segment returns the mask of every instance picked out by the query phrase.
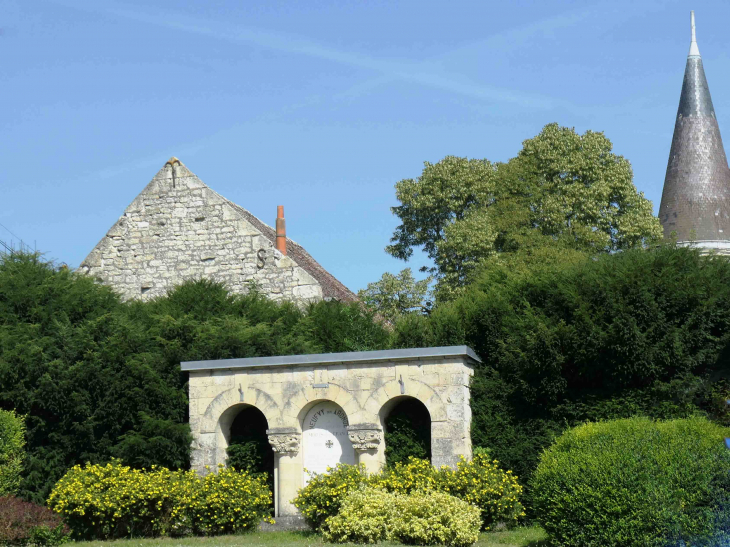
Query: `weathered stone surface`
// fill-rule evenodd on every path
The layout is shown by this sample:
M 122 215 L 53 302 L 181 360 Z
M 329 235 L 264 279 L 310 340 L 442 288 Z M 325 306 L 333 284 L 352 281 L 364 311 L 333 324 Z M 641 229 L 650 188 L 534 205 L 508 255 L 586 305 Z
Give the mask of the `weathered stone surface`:
M 201 181 L 176 158 L 172 158 L 127 208 L 115 224 L 80 265 L 79 271 L 96 277 L 115 288 L 126 299 L 151 299 L 162 295 L 185 280 L 207 278 L 224 283 L 233 293 L 246 293 L 253 285 L 274 300 L 292 300 L 302 304 L 327 298 L 354 300 L 355 296 L 325 270 L 295 242 L 287 240 L 287 257 L 274 248 L 274 229 L 263 223 L 244 209 L 220 196 Z
M 276 428 L 272 429 L 268 429 L 266 433 L 273 450 L 276 453 L 287 453 L 285 454 L 295 455 L 299 452 L 301 436 L 300 432 L 294 428 Z
M 356 451 L 373 450 L 377 449 L 381 442 L 382 438 L 382 430 L 378 425 L 374 424 L 362 424 L 352 425 L 347 427 L 348 435 L 353 447 Z

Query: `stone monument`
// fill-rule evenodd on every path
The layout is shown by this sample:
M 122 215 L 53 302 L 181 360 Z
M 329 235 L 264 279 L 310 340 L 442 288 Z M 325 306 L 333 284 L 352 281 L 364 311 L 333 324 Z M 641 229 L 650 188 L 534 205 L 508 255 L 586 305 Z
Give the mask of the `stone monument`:
M 225 463 L 231 425 L 239 412 L 254 406 L 265 416 L 268 426 L 266 433 L 275 455 L 274 473 L 276 516 L 293 516 L 299 514 L 291 502 L 313 473 L 323 473 L 338 463 L 363 464 L 369 472 L 378 472 L 385 463 L 385 445 L 383 435 L 385 420 L 398 403 L 408 399 L 420 401 L 430 417 L 432 462 L 434 466 L 455 466 L 461 456 L 471 458 L 471 417 L 469 384 L 474 364 L 481 360 L 466 346 L 443 347 L 186 362 L 181 364 L 182 370 L 189 372 L 189 403 L 190 425 L 193 436 L 192 467 L 203 474 Z

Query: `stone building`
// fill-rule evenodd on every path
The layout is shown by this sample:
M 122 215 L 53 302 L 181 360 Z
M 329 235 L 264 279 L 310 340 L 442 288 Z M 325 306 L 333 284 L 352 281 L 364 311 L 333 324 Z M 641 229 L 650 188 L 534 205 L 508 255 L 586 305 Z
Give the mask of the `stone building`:
M 659 212 L 660 221 L 667 239 L 676 239 L 679 244 L 696 246 L 704 250 L 730 255 L 730 172 L 717 120 L 696 39 L 694 12 L 691 12 L 691 43 L 686 65 Z
M 273 300 L 291 300 L 302 303 L 324 299 L 355 300 L 355 295 L 330 274 L 299 245 L 285 236 L 283 208 L 279 207 L 277 230 L 259 220 L 248 211 L 221 196 L 206 185 L 173 156 L 126 209 L 119 219 L 79 266 L 80 271 L 99 278 L 119 292 L 126 299 L 148 299 L 163 295 L 170 289 L 188 279 L 207 278 L 222 282 L 234 293 L 246 292 L 253 283 Z
M 431 425 L 431 458 L 434 466 L 455 466 L 460 457 L 471 458 L 471 416 L 469 382 L 479 357 L 467 346 L 425 348 L 185 362 L 180 369 L 189 372 L 189 416 L 193 439 L 191 466 L 202 475 L 226 462 L 233 421 L 244 411 L 260 415 L 274 454 L 274 491 L 277 517 L 297 515 L 297 511 L 292 502 L 298 491 L 309 480 L 310 472 L 324 472 L 338 463 L 363 464 L 369 472 L 378 472 L 385 463 L 385 443 L 383 435 L 386 419 L 403 401 L 413 401 L 421 407 Z

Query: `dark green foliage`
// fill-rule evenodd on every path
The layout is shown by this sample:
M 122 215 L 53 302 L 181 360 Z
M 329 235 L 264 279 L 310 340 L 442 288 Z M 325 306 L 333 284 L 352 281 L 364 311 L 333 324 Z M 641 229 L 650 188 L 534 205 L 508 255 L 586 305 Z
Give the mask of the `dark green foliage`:
M 255 407 L 249 406 L 240 411 L 231 424 L 229 445 L 227 449 L 227 466 L 256 475 L 264 474 L 269 485 L 273 490 L 274 460 L 274 454 L 266 433 L 268 426 L 266 418 L 260 410 Z
M 423 403 L 416 399 L 408 398 L 398 403 L 391 411 L 385 420 L 385 434 L 384 432 L 386 464 L 390 466 L 399 463 L 406 463 L 410 457 L 421 459 L 430 460 L 431 456 L 431 422 L 429 414 Z
M 659 418 L 686 417 L 698 411 L 727 420 L 724 401 L 730 393 L 727 382 L 730 333 L 730 261 L 701 256 L 694 250 L 669 247 L 631 251 L 589 259 L 535 263 L 527 267 L 490 265 L 462 298 L 438 306 L 428 318 L 407 318 L 397 323 L 393 338 L 396 346 L 469 344 L 483 359 L 472 381 L 472 443 L 490 448 L 491 454 L 526 480 L 536 465 L 539 452 L 567 427 L 584 421 L 643 415 Z
M 188 425 L 184 423 L 176 423 L 169 420 L 153 418 L 143 412 L 139 412 L 137 429 L 132 429 L 121 435 L 113 451 L 115 457 L 136 468 L 148 468 L 154 465 L 176 469 L 185 469 L 189 467 L 190 446 L 192 441 L 192 436 Z
M 557 545 L 581 547 L 642 547 L 697 544 L 711 539 L 723 525 L 718 519 L 728 505 L 730 481 L 730 452 L 725 448 L 723 439 L 730 431 L 703 418 L 694 418 L 657 422 L 644 417 L 586 424 L 567 431 L 542 456 L 531 483 L 533 511 L 537 519 Z
M 117 455 L 128 465 L 184 467 L 188 465 L 189 432 L 187 424 L 187 375 L 180 372 L 180 361 L 383 348 L 389 334 L 358 306 L 323 301 L 303 312 L 291 303 L 277 304 L 254 291 L 244 296 L 230 295 L 221 285 L 205 280 L 187 283 L 155 301 L 122 303 L 112 291 L 90 279 L 56 267 L 34 255 L 15 254 L 0 257 L 0 409 L 14 409 L 27 416 L 27 452 L 20 496 L 42 503 L 57 480 L 74 464 L 104 462 Z

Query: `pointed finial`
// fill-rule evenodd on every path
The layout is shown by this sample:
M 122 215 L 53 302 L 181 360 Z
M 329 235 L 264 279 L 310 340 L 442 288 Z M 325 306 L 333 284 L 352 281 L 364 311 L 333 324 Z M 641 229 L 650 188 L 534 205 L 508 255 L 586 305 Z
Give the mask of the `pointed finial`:
M 700 53 L 697 44 L 696 40 L 695 17 L 693 9 L 691 12 L 691 43 L 690 47 L 689 56 L 695 56 L 699 57 Z

